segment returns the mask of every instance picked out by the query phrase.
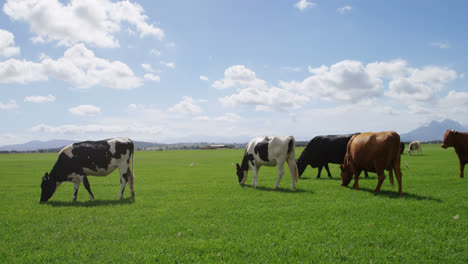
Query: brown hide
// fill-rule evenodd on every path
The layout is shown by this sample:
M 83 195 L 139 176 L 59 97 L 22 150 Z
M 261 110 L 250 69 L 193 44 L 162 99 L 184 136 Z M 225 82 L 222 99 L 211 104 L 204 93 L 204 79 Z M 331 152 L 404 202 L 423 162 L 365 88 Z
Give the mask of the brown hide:
M 468 164 L 468 133 L 459 132 L 452 130 L 447 130 L 444 135 L 444 139 L 443 144 L 440 146 L 445 149 L 449 147 L 454 147 L 455 151 L 457 154 L 459 159 L 460 171 L 460 177 L 463 178 L 464 176 L 464 167 L 467 162 Z
M 378 183 L 375 192 L 379 192 L 383 181 L 385 177 L 384 170 L 390 171 L 390 177 L 392 182 L 392 170 L 396 171 L 395 172 L 399 187 L 399 194 L 402 195 L 402 189 L 400 163 L 400 137 L 395 131 L 387 131 L 389 132 L 370 133 L 372 132 L 358 134 L 352 137 L 348 144 L 344 162 L 340 167 L 341 169 L 342 185 L 347 186 L 351 180 L 353 174 L 355 178 L 354 188 L 359 190 L 358 179 L 359 175 L 363 170 L 377 173 L 378 177 Z

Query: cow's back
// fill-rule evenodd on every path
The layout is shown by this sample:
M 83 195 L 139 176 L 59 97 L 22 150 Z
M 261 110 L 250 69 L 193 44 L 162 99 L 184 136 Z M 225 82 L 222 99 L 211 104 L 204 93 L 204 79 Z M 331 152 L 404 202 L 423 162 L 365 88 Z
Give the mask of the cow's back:
M 347 153 L 348 157 L 358 169 L 374 172 L 379 169 L 391 169 L 395 161 L 399 161 L 400 137 L 397 133 L 393 131 L 388 132 L 370 133 L 363 133 L 352 137 L 348 144 Z
M 67 175 L 83 171 L 89 175 L 104 176 L 116 169 L 123 163 L 129 163 L 130 159 L 134 152 L 134 145 L 131 139 L 125 138 L 114 138 L 116 139 L 97 141 L 87 141 L 75 143 L 64 147 L 59 153 L 59 157 L 54 167 L 58 171 L 62 172 L 61 175 Z
M 347 150 L 347 145 L 350 139 L 354 134 L 349 134 L 345 135 L 329 135 L 317 136 L 310 140 L 306 147 L 303 151 L 299 159 L 300 160 L 305 160 L 314 167 L 319 166 L 325 163 L 332 163 L 339 164 L 343 163 L 343 160 Z
M 246 155 L 252 154 L 257 164 L 261 165 L 274 166 L 277 164 L 277 159 L 280 157 L 285 159 L 291 152 L 295 150 L 295 140 L 293 136 L 266 136 L 255 138 L 249 142 L 246 148 Z

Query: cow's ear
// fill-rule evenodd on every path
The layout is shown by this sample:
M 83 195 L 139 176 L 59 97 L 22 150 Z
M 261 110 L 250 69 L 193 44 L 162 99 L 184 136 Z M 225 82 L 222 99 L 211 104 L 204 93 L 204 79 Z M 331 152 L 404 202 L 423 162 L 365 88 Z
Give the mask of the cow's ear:
M 240 169 L 240 167 L 238 163 L 236 163 L 236 168 L 239 169 Z

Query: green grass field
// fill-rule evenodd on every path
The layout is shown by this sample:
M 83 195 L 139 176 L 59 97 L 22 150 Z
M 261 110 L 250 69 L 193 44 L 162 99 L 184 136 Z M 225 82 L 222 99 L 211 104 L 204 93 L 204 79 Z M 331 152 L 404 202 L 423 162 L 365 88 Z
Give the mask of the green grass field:
M 128 187 L 122 200 L 116 200 L 120 188 L 118 173 L 103 177 L 88 177 L 96 200 L 90 202 L 86 189 L 81 185 L 77 202 L 72 202 L 73 184 L 63 183 L 48 203 L 39 204 L 41 178 L 54 164 L 58 154 L 0 154 L 1 181 L 0 190 L 0 263 L 107 263 L 118 262 L 147 263 L 201 263 L 214 262 L 243 263 L 331 263 L 343 262 L 362 263 L 468 263 L 468 176 L 459 179 L 458 159 L 453 149 L 444 150 L 438 145 L 423 145 L 424 156 L 402 156 L 403 196 L 397 194 L 397 186 L 392 188 L 387 177 L 379 194 L 372 193 L 377 183 L 376 175 L 371 173 L 369 179 L 360 178 L 360 190 L 340 186 L 339 167 L 331 163 L 330 167 L 333 177 L 330 181 L 323 170 L 321 179 L 315 179 L 316 169 L 307 168 L 295 191 L 291 191 L 291 178 L 287 168 L 279 190 L 273 190 L 277 175 L 276 168 L 262 167 L 258 179 L 259 189 L 251 188 L 252 176 L 250 171 L 246 186 L 240 188 L 233 163 L 240 162 L 244 150 L 238 150 L 139 152 L 135 153 L 135 199 L 130 201 Z M 296 152 L 297 157 L 303 151 L 300 147 Z

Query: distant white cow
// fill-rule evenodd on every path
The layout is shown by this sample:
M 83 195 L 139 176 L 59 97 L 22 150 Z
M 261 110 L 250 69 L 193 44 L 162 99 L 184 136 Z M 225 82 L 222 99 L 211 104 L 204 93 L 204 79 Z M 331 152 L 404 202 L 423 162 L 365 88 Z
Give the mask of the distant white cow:
M 420 141 L 414 141 L 410 143 L 409 146 L 408 152 L 409 154 L 410 155 L 417 150 L 418 151 L 418 155 L 422 155 L 422 152 L 421 145 Z
M 278 166 L 278 178 L 274 188 L 277 189 L 284 173 L 284 163 L 287 162 L 289 167 L 292 179 L 292 189 L 295 189 L 295 184 L 298 178 L 298 171 L 295 160 L 295 140 L 293 136 L 274 136 L 270 137 L 259 137 L 250 141 L 246 147 L 245 153 L 240 167 L 238 163 L 236 165 L 239 184 L 244 184 L 247 178 L 249 169 L 253 171 L 253 181 L 252 185 L 256 188 L 258 187 L 257 179 L 258 171 L 261 166 Z

